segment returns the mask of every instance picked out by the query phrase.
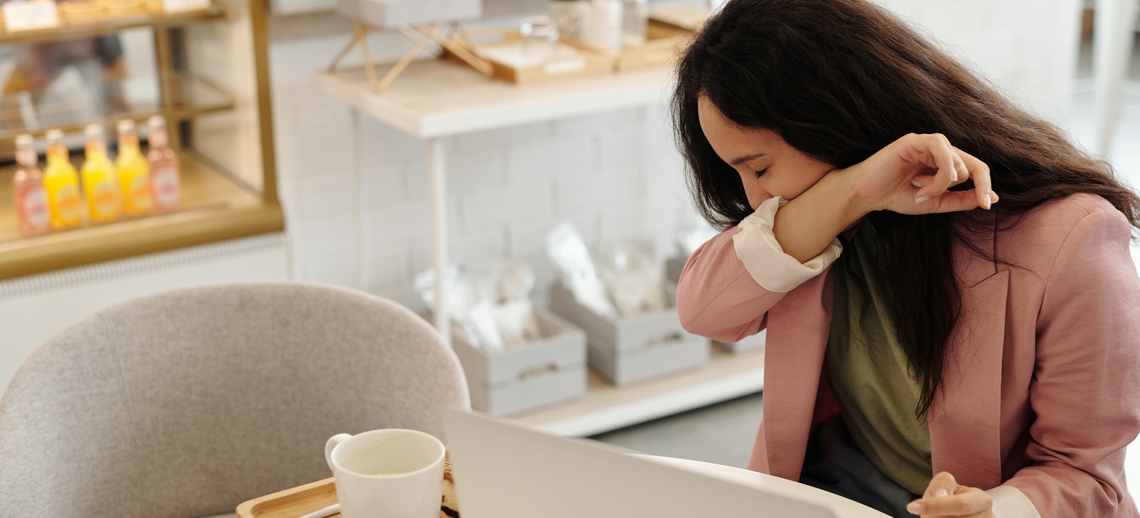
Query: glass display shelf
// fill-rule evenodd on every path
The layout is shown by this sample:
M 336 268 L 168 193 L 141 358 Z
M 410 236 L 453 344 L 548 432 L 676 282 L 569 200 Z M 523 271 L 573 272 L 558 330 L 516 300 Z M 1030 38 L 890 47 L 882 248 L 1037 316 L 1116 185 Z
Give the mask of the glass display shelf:
M 160 84 L 157 78 L 132 78 L 102 83 L 77 95 L 60 96 L 44 92 L 29 92 L 7 93 L 0 95 L 0 141 L 9 141 L 23 132 L 40 137 L 50 129 L 59 129 L 67 133 L 81 132 L 88 124 L 102 124 L 110 126 L 122 119 L 132 119 L 141 122 L 154 115 L 164 115 L 169 121 L 176 121 L 204 114 L 229 110 L 235 107 L 233 98 L 206 81 L 184 74 L 172 73 L 167 83 L 168 96 L 165 100 L 160 92 Z
M 33 237 L 26 237 L 18 232 L 14 211 L 12 180 L 15 168 L 9 167 L 0 172 L 0 280 L 166 250 L 277 231 L 284 229 L 284 220 L 280 206 L 264 199 L 262 195 L 189 153 L 180 153 L 182 184 L 181 209 L 175 213 L 124 218 L 111 223 L 93 224 Z M 81 157 L 72 157 L 78 167 Z
M 175 13 L 142 12 L 112 16 L 96 20 L 79 22 L 62 22 L 59 27 L 11 32 L 0 30 L 0 45 L 13 44 L 39 43 L 103 35 L 138 27 L 166 27 L 179 26 L 193 22 L 220 19 L 226 16 L 224 9 L 216 3 L 212 3 L 210 9 Z

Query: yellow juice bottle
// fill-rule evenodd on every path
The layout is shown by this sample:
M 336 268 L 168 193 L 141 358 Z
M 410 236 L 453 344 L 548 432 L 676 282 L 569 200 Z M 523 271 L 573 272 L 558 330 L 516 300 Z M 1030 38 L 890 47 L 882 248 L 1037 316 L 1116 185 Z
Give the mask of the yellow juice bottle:
M 63 141 L 63 133 L 59 130 L 49 130 L 46 135 L 48 144 L 47 165 L 43 173 L 43 181 L 48 200 L 52 228 L 57 230 L 75 227 L 81 224 L 83 216 L 80 200 L 80 192 L 77 172 L 70 162 L 69 151 Z
M 123 204 L 123 211 L 129 215 L 143 215 L 151 212 L 152 204 L 150 177 L 150 168 L 147 158 L 141 154 L 138 136 L 134 120 L 121 120 L 117 125 L 119 144 L 119 153 L 116 161 Z
M 85 131 L 87 137 L 86 148 L 86 159 L 81 169 L 86 200 L 90 217 L 93 222 L 106 222 L 118 219 L 121 209 L 120 191 L 117 172 L 115 166 L 107 156 L 106 143 L 102 125 L 89 125 Z

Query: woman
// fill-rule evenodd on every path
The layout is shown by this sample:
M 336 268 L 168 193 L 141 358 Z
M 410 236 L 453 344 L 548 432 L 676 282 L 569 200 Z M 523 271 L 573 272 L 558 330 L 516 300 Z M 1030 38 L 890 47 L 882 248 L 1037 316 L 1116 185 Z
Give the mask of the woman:
M 1140 358 L 1140 284 L 1128 250 L 1131 230 L 1140 220 L 1140 199 L 1114 178 L 1110 167 L 1083 155 L 1055 127 L 1024 112 L 889 13 L 862 0 L 732 0 L 706 24 L 680 62 L 674 105 L 677 132 L 692 172 L 689 183 L 704 218 L 725 229 L 691 257 L 678 285 L 678 310 L 687 330 L 729 343 L 767 328 L 764 417 L 748 467 L 839 493 L 896 516 L 1139 517 L 1122 475 L 1125 448 L 1140 432 L 1140 387 L 1135 374 Z

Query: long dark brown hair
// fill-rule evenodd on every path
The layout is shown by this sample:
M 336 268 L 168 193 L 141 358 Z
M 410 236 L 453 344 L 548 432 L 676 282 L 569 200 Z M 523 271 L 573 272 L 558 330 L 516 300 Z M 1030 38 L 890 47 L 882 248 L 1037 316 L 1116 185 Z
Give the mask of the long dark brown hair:
M 1125 215 L 1134 227 L 1140 220 L 1140 198 L 1114 178 L 1112 168 L 1074 147 L 1057 127 L 1022 110 L 886 10 L 862 0 L 731 0 L 707 22 L 680 60 L 673 102 L 675 130 L 691 171 L 689 186 L 699 212 L 713 225 L 726 229 L 752 213 L 738 173 L 716 155 L 699 126 L 697 102 L 704 95 L 731 121 L 741 127 L 771 129 L 797 150 L 840 168 L 855 165 L 907 133 L 942 133 L 956 146 L 988 164 L 1000 202 L 994 206 L 995 219 L 983 220 L 966 213 L 907 216 L 881 210 L 867 216 L 880 239 L 880 266 L 889 273 L 886 282 L 898 334 L 913 374 L 922 388 L 916 415 L 926 415 L 941 384 L 947 345 L 961 312 L 961 296 L 951 257 L 954 242 L 964 244 L 970 252 L 999 263 L 990 250 L 978 247 L 970 236 L 1011 228 L 1022 214 L 1048 200 L 1080 192 L 1101 195 Z

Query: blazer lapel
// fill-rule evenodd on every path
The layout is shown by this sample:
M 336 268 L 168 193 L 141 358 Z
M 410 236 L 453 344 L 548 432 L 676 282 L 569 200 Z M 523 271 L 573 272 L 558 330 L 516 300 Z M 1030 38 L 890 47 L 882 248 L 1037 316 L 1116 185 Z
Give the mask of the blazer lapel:
M 798 480 L 802 466 L 812 422 L 831 319 L 832 299 L 832 275 L 829 269 L 789 293 L 769 311 L 765 372 L 764 401 L 764 440 L 770 474 L 791 480 Z
M 945 364 L 942 385 L 928 416 L 934 473 L 945 471 L 953 474 L 959 484 L 987 490 L 1001 484 L 1000 424 L 1001 410 L 1001 374 L 1005 334 L 1006 308 L 1009 274 L 1008 270 L 997 272 L 994 263 L 981 259 L 959 246 L 956 251 L 958 277 L 962 285 L 962 314 L 951 341 Z

